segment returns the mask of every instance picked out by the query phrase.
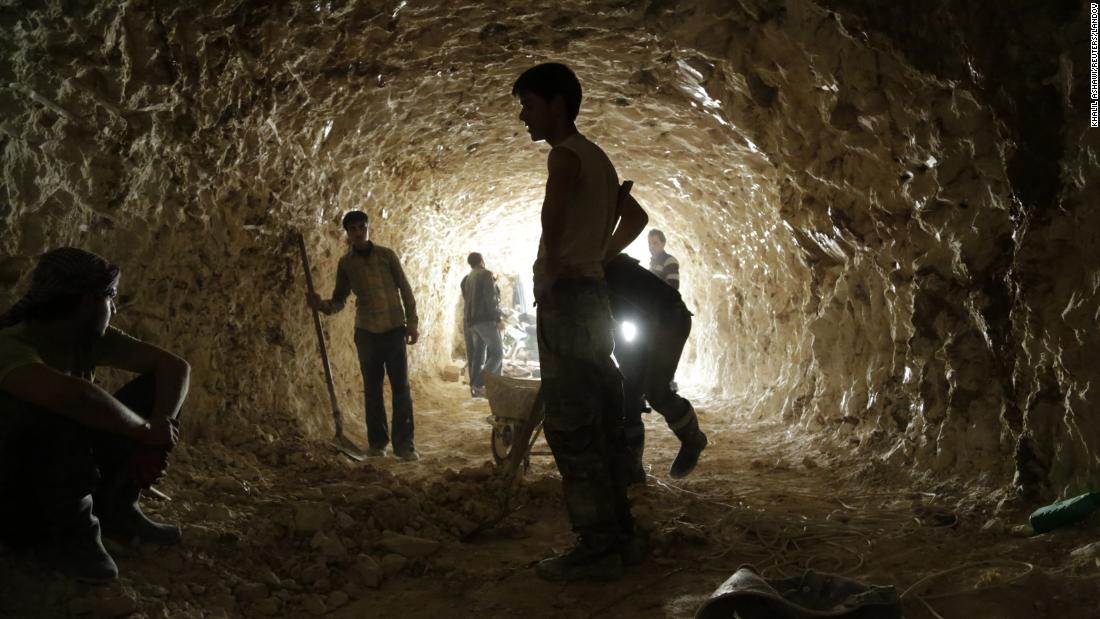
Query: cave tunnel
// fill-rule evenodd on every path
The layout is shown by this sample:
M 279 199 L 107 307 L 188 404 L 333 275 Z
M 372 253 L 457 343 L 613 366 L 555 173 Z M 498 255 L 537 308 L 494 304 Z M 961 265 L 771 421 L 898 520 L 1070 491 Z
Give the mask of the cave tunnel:
M 821 0 L 614 0 L 446 3 L 415 0 L 335 0 L 318 2 L 45 0 L 0 3 L 0 145 L 3 167 L 0 308 L 19 300 L 41 253 L 69 245 L 100 253 L 121 267 L 116 327 L 185 358 L 192 369 L 181 437 L 159 500 L 145 496 L 146 511 L 183 525 L 183 544 L 162 550 L 111 542 L 122 579 L 101 588 L 75 582 L 21 552 L 0 545 L 0 616 L 284 617 L 689 617 L 743 563 L 772 579 L 816 570 L 895 588 L 906 617 L 1098 616 L 1096 517 L 1039 536 L 1027 528 L 1028 515 L 1043 504 L 1100 490 L 1100 421 L 1096 415 L 1100 336 L 1099 133 L 1088 126 L 1090 9 L 1087 3 Z M 460 283 L 473 250 L 500 276 L 528 278 L 537 246 L 548 148 L 525 135 L 511 84 L 524 69 L 547 60 L 568 63 L 585 88 L 577 129 L 604 148 L 681 265 L 683 296 L 695 319 L 677 378 L 712 440 L 693 475 L 680 481 L 665 474 L 678 442 L 653 414 L 646 417 L 648 481 L 631 496 L 652 556 L 614 584 L 542 583 L 529 567 L 571 540 L 555 464 L 538 442 L 510 515 L 473 539 L 468 534 L 495 513 L 488 404 L 464 386 Z M 346 244 L 340 216 L 355 208 L 370 214 L 372 240 L 397 252 L 418 302 L 421 340 L 407 349 L 421 461 L 349 461 L 326 445 L 334 429 L 295 235 L 303 234 L 319 291 L 327 295 Z M 323 319 L 336 393 L 350 438 L 364 441 L 363 390 L 353 341 L 354 309 Z M 107 369 L 99 382 L 118 386 L 127 375 Z M 644 238 L 628 251 L 646 263 Z

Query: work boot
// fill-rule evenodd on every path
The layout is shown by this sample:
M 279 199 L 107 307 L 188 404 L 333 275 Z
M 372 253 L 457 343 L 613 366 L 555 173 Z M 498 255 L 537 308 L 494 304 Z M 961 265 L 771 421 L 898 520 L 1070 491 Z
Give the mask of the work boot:
M 669 475 L 677 479 L 685 477 L 692 472 L 698 462 L 699 456 L 708 443 L 707 437 L 699 428 L 698 421 L 693 408 L 689 406 L 685 417 L 674 424 L 670 424 L 675 434 L 681 441 L 681 447 L 670 468 Z
M 139 505 L 141 490 L 131 486 L 119 489 L 112 495 L 102 495 L 96 509 L 103 526 L 103 535 L 111 539 L 124 542 L 149 543 L 168 546 L 180 543 L 182 536 L 180 527 L 176 525 L 156 522 L 147 517 L 142 511 Z
M 579 580 L 612 581 L 620 579 L 623 575 L 623 562 L 618 548 L 613 544 L 600 548 L 585 542 L 583 535 L 576 547 L 567 553 L 540 561 L 536 566 L 536 575 L 545 580 L 559 582 L 570 582 Z
M 79 500 L 76 516 L 67 528 L 58 530 L 50 553 L 57 568 L 72 577 L 85 582 L 102 583 L 114 580 L 118 577 L 118 567 L 103 545 L 99 520 L 92 513 L 92 500 L 90 496 L 86 496 Z
M 366 456 L 369 458 L 384 457 L 386 454 L 386 447 L 377 448 L 379 447 L 369 447 L 366 451 Z
M 419 460 L 420 456 L 417 450 L 413 447 L 402 449 L 395 449 L 394 456 L 403 461 L 410 462 Z

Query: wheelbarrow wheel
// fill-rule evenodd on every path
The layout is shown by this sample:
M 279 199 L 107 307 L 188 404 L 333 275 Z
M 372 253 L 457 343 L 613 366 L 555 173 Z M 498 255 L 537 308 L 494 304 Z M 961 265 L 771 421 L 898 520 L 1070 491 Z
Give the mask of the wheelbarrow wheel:
M 501 423 L 494 424 L 491 434 L 491 450 L 494 462 L 498 466 L 506 462 L 509 458 L 515 446 L 515 440 L 517 429 L 517 422 L 510 421 Z M 530 465 L 529 455 L 524 458 L 523 466 L 524 470 L 528 470 Z
M 514 444 L 515 428 L 515 422 L 507 422 L 495 424 L 492 429 L 491 438 L 491 448 L 493 457 L 496 464 L 499 465 L 508 459 Z

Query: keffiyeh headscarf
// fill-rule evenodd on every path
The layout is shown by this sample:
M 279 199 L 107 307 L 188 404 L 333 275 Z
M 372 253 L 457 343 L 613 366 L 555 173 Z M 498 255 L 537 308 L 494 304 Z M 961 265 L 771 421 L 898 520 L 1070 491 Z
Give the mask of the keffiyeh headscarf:
M 62 247 L 43 253 L 33 271 L 31 285 L 27 293 L 0 317 L 0 329 L 22 322 L 32 310 L 57 298 L 97 291 L 106 291 L 117 283 L 121 271 L 118 267 L 97 254 L 73 247 Z

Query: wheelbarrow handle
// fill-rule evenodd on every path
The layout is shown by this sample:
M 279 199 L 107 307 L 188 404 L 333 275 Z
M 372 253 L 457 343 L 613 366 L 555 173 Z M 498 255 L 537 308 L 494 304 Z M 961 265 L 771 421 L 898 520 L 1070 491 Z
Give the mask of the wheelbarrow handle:
M 541 385 L 540 385 L 528 416 L 526 420 L 518 422 L 519 431 L 513 440 L 513 445 L 504 473 L 507 480 L 514 486 L 518 478 L 517 474 L 541 430 L 545 412 L 545 404 Z

